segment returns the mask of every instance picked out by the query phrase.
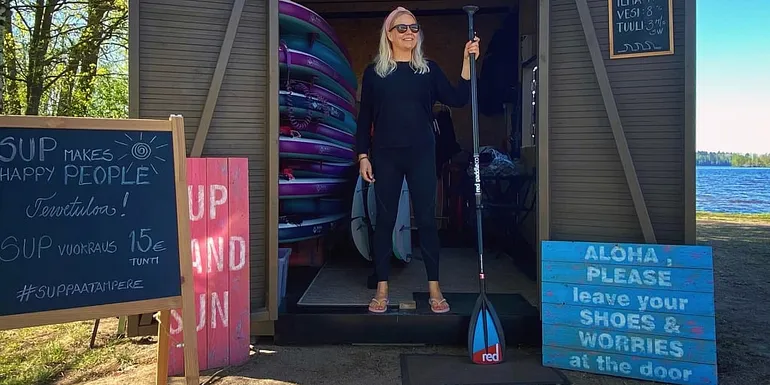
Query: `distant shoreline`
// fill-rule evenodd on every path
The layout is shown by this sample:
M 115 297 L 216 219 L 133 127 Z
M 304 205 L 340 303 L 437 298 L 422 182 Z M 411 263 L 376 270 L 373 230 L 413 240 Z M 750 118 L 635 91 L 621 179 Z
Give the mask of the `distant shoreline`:
M 742 154 L 738 153 L 720 152 L 696 151 L 696 166 L 716 166 L 749 167 L 770 167 L 770 154 L 758 154 L 746 153 Z
M 713 167 L 734 168 L 770 168 L 770 167 L 763 165 L 745 165 L 735 166 L 727 164 L 723 165 L 715 164 L 696 164 L 696 167 Z
M 726 213 L 716 212 L 698 211 L 696 214 L 696 219 L 699 220 L 725 221 L 734 222 L 742 222 L 765 223 L 770 224 L 770 213 Z

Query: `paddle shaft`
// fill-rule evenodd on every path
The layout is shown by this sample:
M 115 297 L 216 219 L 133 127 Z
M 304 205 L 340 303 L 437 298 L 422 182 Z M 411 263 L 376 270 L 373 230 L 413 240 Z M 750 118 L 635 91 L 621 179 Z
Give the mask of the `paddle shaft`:
M 471 94 L 473 141 L 473 163 L 476 211 L 477 231 L 477 239 L 479 259 L 479 278 L 480 290 L 482 294 L 486 294 L 486 288 L 483 257 L 482 215 L 482 202 L 479 151 L 478 101 L 475 54 L 470 53 L 470 72 Z M 469 40 L 473 41 L 475 37 L 473 14 L 478 10 L 477 6 L 470 5 L 462 7 L 468 16 L 468 32 Z

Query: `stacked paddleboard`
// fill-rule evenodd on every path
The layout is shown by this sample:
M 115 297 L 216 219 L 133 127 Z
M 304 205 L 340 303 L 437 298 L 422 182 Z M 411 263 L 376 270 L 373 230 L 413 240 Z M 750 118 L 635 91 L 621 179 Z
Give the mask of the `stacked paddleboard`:
M 279 103 L 280 119 L 279 154 L 280 160 L 279 197 L 279 243 L 287 244 L 323 236 L 348 216 L 347 205 L 342 204 L 344 193 L 355 174 L 353 145 L 356 128 L 354 95 L 357 89 L 357 80 L 351 66 L 348 53 L 328 23 L 313 11 L 290 0 L 279 0 L 279 56 L 280 78 Z

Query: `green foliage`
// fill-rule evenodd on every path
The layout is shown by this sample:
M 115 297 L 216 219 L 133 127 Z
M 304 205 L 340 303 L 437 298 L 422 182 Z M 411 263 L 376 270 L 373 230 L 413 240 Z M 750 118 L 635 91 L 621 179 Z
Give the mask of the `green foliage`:
M 731 161 L 731 165 L 735 167 L 770 167 L 770 154 L 732 154 Z
M 731 154 L 722 152 L 710 152 L 698 151 L 696 154 L 696 164 L 699 166 L 731 166 Z
M 9 0 L 8 25 L 3 37 L 3 64 L 2 114 L 10 114 L 128 118 L 128 0 Z
M 699 166 L 721 166 L 744 167 L 770 167 L 770 154 L 751 154 L 747 153 L 743 154 L 723 152 L 712 152 L 698 151 L 696 154 L 696 164 Z
M 98 75 L 95 79 L 93 94 L 89 99 L 87 104 L 89 117 L 112 118 L 128 118 L 129 93 L 128 84 L 128 63 L 125 61 L 115 66 L 118 74 L 107 74 L 108 69 L 98 69 Z
M 118 339 L 114 333 L 106 336 L 104 332 L 97 336 L 96 347 L 92 350 L 89 345 L 93 325 L 92 321 L 80 321 L 71 323 L 49 325 L 0 331 L 0 385 L 27 385 L 76 384 L 84 383 L 92 377 L 103 377 L 135 364 L 146 355 L 140 355 L 142 347 L 132 343 L 131 339 Z M 113 321 L 102 319 L 102 326 L 110 327 Z

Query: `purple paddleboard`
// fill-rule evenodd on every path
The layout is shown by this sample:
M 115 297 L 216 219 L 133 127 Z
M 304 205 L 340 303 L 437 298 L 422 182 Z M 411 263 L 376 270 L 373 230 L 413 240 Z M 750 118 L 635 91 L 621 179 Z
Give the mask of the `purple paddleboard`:
M 280 85 L 280 90 L 287 91 L 313 97 L 322 100 L 326 101 L 345 109 L 353 114 L 357 114 L 355 108 L 349 101 L 329 90 L 319 85 L 310 83 L 305 81 L 295 80 L 290 80 L 288 86 L 283 80 Z
M 334 195 L 343 192 L 343 188 L 345 187 L 346 179 L 340 178 L 296 178 L 291 180 L 279 179 L 279 199 L 305 198 L 318 197 Z
M 330 25 L 325 20 L 312 10 L 304 6 L 289 0 L 279 0 L 279 17 L 283 18 L 285 22 L 280 24 L 283 30 L 298 33 L 317 33 L 325 35 L 321 37 L 322 41 L 328 39 L 327 44 L 331 48 L 335 49 L 343 55 L 349 64 L 352 62 L 350 55 L 341 41 Z
M 340 212 L 339 214 L 329 215 L 321 217 L 307 217 L 299 215 L 279 217 L 279 228 L 278 235 L 279 243 L 291 243 L 316 238 L 322 236 L 335 228 L 338 223 L 348 214 Z
M 351 173 L 353 162 L 328 162 L 299 159 L 281 159 L 280 164 L 281 172 L 289 172 L 296 177 L 343 177 Z
M 312 55 L 303 52 L 290 49 L 283 47 L 279 47 L 279 62 L 291 66 L 297 66 L 304 67 L 325 75 L 329 77 L 338 83 L 348 92 L 350 97 L 346 100 L 353 100 L 352 95 L 356 95 L 356 90 L 338 73 L 330 66 L 326 63 Z
M 279 139 L 279 154 L 281 158 L 293 158 L 317 160 L 336 162 L 343 162 L 352 161 L 354 156 L 353 150 L 339 145 L 314 139 L 298 138 L 281 136 Z
M 279 110 L 282 117 L 287 117 L 294 127 L 301 127 L 307 125 L 313 121 L 321 121 L 333 127 L 353 133 L 357 130 L 356 118 L 353 114 L 327 101 L 317 99 L 296 93 L 290 93 L 286 91 L 279 91 Z
M 352 146 L 355 142 L 355 138 L 353 134 L 318 122 L 311 122 L 307 124 L 303 124 L 298 127 L 292 126 L 290 122 L 287 122 L 280 127 L 280 133 L 288 136 L 303 137 L 320 140 L 329 140 L 347 147 Z

